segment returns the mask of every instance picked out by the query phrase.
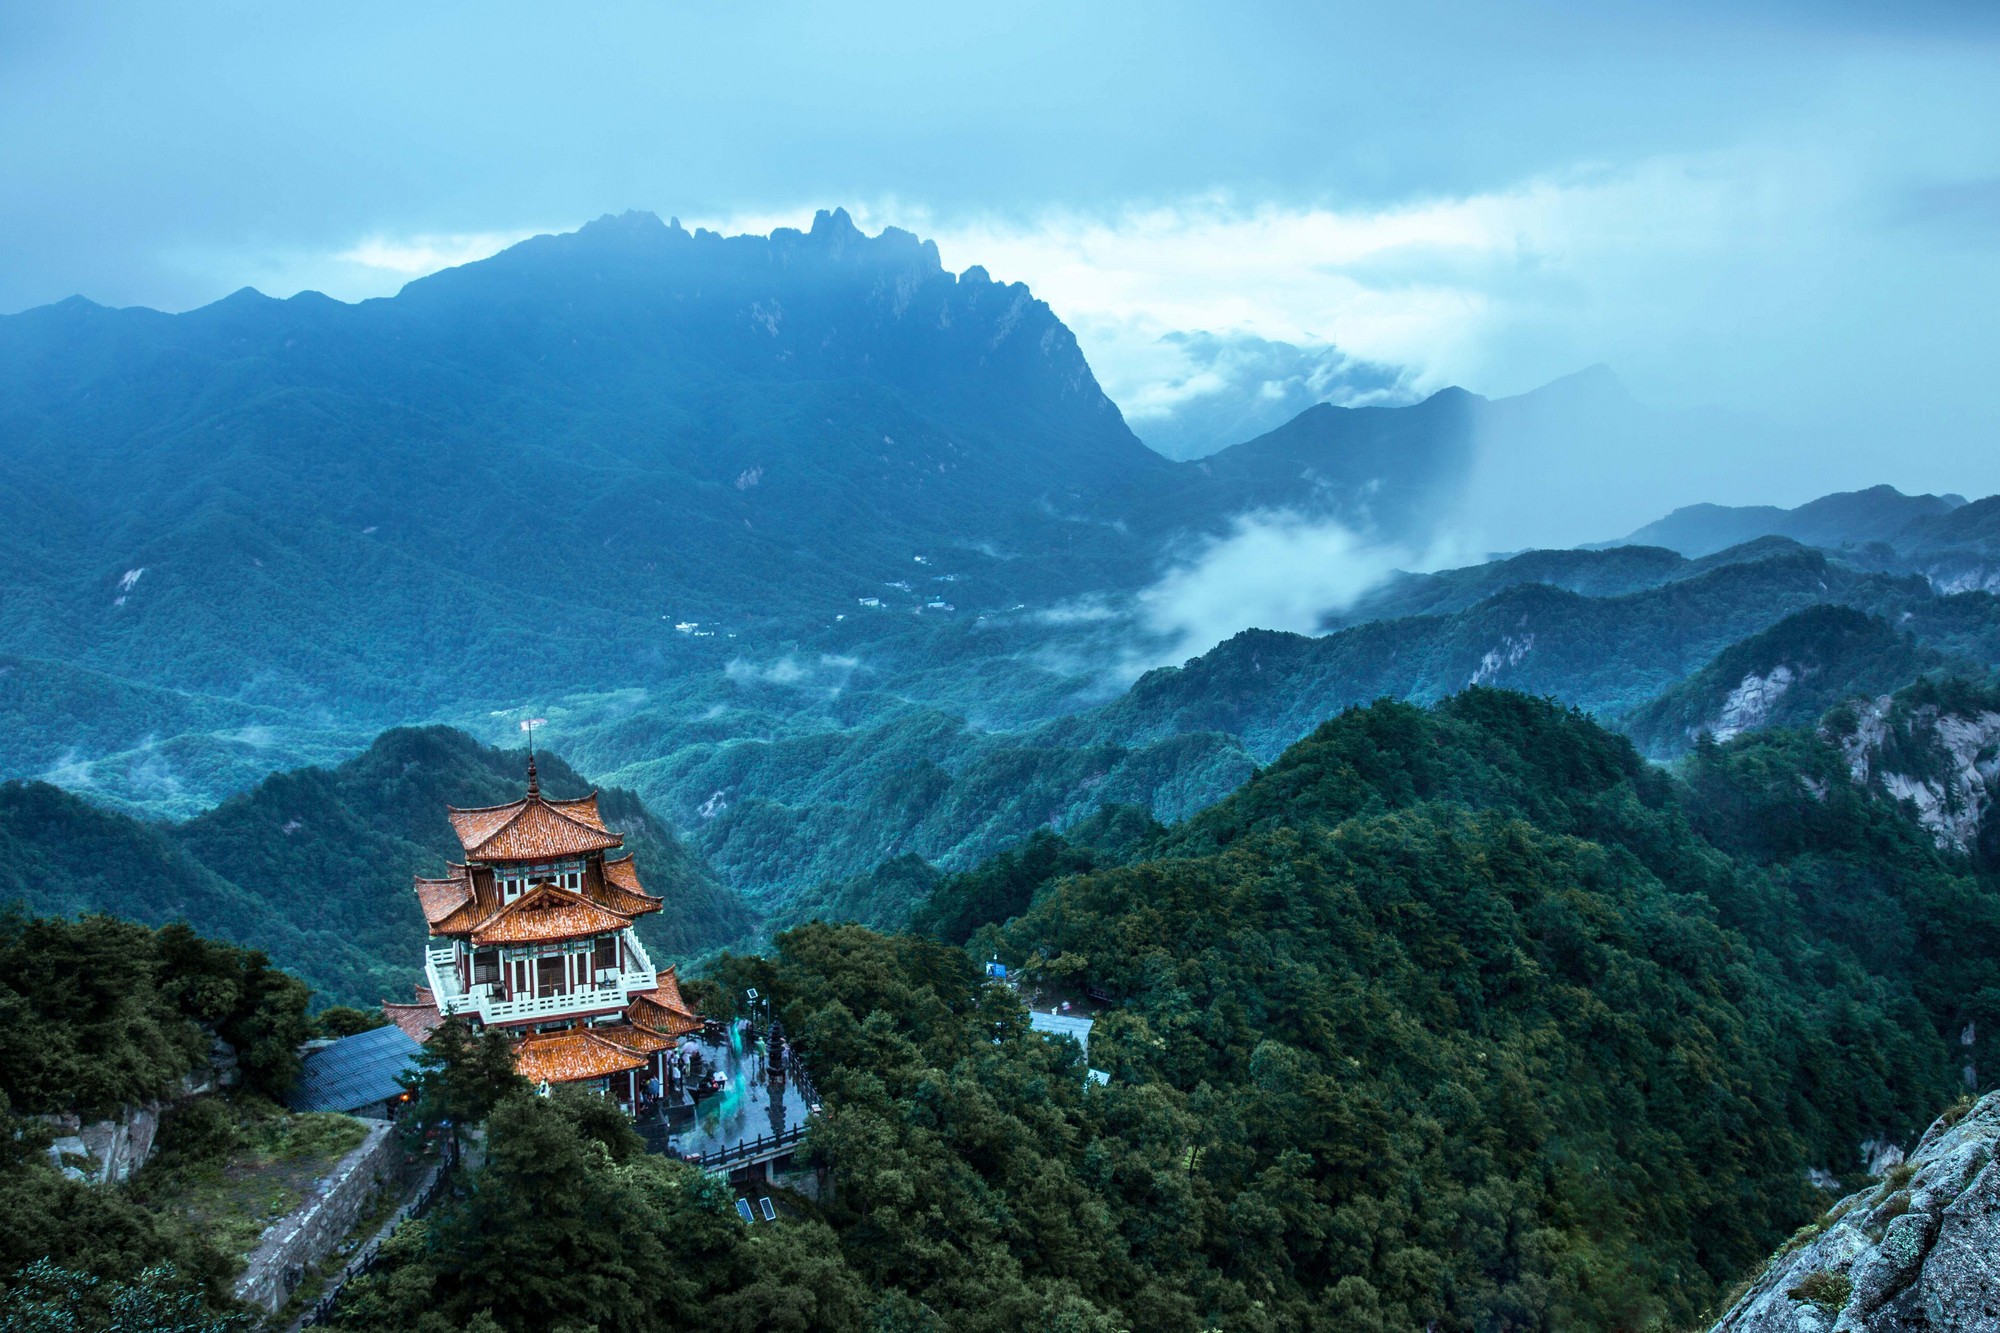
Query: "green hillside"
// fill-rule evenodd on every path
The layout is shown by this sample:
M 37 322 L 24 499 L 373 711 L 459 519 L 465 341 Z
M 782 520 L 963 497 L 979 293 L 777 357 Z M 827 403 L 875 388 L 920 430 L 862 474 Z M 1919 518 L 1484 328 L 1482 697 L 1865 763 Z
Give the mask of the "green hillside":
M 1470 689 L 1430 707 L 1384 701 L 1330 718 L 1221 802 L 1170 828 L 1118 806 L 944 880 L 908 858 L 828 893 L 827 912 L 925 894 L 913 935 L 810 922 L 779 934 L 770 952 L 715 959 L 705 994 L 769 994 L 825 1102 L 806 1149 L 837 1186 L 816 1200 L 790 1195 L 779 1225 L 742 1228 L 726 1192 L 691 1167 L 643 1154 L 631 1130 L 588 1099 L 495 1092 L 484 1166 L 344 1294 L 335 1323 L 355 1330 L 546 1327 L 557 1311 L 588 1326 L 768 1328 L 774 1309 L 800 1328 L 1282 1330 L 1685 1327 L 1832 1197 L 1807 1172 L 1859 1184 L 1865 1140 L 1904 1141 L 1962 1087 L 1961 1064 L 2000 1070 L 2000 885 L 1848 772 L 1835 740 L 1787 729 L 1702 746 L 1670 771 L 1577 711 L 1503 690 Z M 273 785 L 240 802 L 280 812 L 366 805 L 383 845 L 426 846 L 429 798 L 484 768 L 499 787 L 513 759 L 441 730 L 384 736 L 366 762 Z M 194 1058 L 173 1006 L 198 993 L 235 1010 L 297 1007 L 178 989 L 120 993 L 152 1026 L 89 1025 L 91 1068 L 158 1080 Z M 121 1283 L 166 1254 L 213 1283 L 214 1257 L 148 1216 L 139 1197 L 106 1192 L 85 1211 L 122 1239 L 65 1238 L 67 1261 Z M 982 980 L 979 962 L 997 954 L 1029 988 L 1110 997 L 1090 1035 L 1089 1055 L 1031 1032 L 1017 994 Z M 39 923 L 0 930 L 16 992 L 46 1001 L 63 962 L 116 924 Z M 0 1209 L 46 1219 L 64 1187 L 48 1166 L 27 1157 L 0 1162 Z M 93 811 L 193 864 L 173 834 Z M 350 832 L 322 815 L 320 842 L 342 844 Z M 0 1297 L 41 1288 L 9 1270 Z
M 758 987 L 809 1059 L 826 1106 L 809 1151 L 838 1187 L 768 1228 L 730 1226 L 728 1196 L 561 1099 L 502 1098 L 483 1184 L 395 1247 L 343 1304 L 340 1326 L 370 1331 L 486 1318 L 511 1333 L 565 1314 L 610 1326 L 641 1309 L 675 1324 L 751 1328 L 783 1309 L 798 1328 L 1287 1329 L 1685 1328 L 1834 1194 L 1810 1184 L 1808 1168 L 1858 1183 L 1863 1139 L 1907 1139 L 1959 1086 L 1957 1034 L 1968 1017 L 1987 1027 L 2000 974 L 2000 896 L 1866 787 L 1813 793 L 1841 764 L 1828 743 L 1790 731 L 1702 750 L 1679 777 L 1575 712 L 1505 692 L 1473 689 L 1430 709 L 1385 702 L 1331 719 L 1227 800 L 1172 830 L 1111 814 L 1083 847 L 1052 836 L 936 886 L 921 919 L 971 946 L 815 923 L 780 934 L 770 955 L 723 958 L 712 974 L 721 995 Z M 1081 1051 L 1028 1033 L 1017 996 L 980 978 L 978 960 L 997 953 L 1031 986 L 1111 995 L 1090 1036 L 1089 1060 L 1110 1082 L 1086 1082 Z
M 1918 644 L 1912 634 L 1898 632 L 1886 621 L 1848 607 L 1822 606 L 1799 612 L 1721 652 L 1710 664 L 1621 719 L 1621 728 L 1647 753 L 1670 757 L 1692 746 L 1703 732 L 1722 738 L 1771 727 L 1812 727 L 1829 708 L 1853 696 L 1872 697 L 1896 691 L 1925 673 L 1943 669 L 1950 659 L 1936 649 Z M 1970 662 L 1960 664 L 1978 674 L 1982 668 Z
M 152 925 L 185 920 L 199 931 L 258 948 L 313 985 L 321 1001 L 364 1005 L 406 997 L 421 974 L 424 925 L 409 886 L 412 874 L 437 874 L 458 849 L 444 806 L 497 804 L 520 796 L 522 754 L 485 748 L 461 733 L 438 727 L 385 732 L 364 754 L 330 769 L 312 768 L 279 774 L 191 821 L 157 826 L 97 808 L 44 783 L 0 785 L 1 901 L 14 901 L 36 915 L 104 912 Z M 664 959 L 692 957 L 745 935 L 756 919 L 636 796 L 616 788 L 604 790 L 600 805 L 608 824 L 624 833 L 646 884 L 667 905 L 639 923 L 641 938 Z M 577 796 L 590 788 L 558 756 L 544 755 L 539 765 L 546 791 Z
M 1091 1036 L 1091 1064 L 1113 1071 L 1115 1093 L 1097 1105 L 1113 1131 L 1166 1137 L 1187 1171 L 1125 1179 L 1103 1200 L 1124 1256 L 1146 1256 L 1105 1298 L 1129 1312 L 1165 1298 L 1145 1284 L 1159 1272 L 1211 1323 L 1415 1327 L 1683 1327 L 1827 1199 L 1804 1182 L 1807 1165 L 1852 1174 L 1864 1137 L 1904 1138 L 1954 1094 L 1959 1072 L 1950 1041 L 1970 1017 L 1984 1027 L 1999 995 L 2000 892 L 1937 850 L 1889 804 L 1850 784 L 1823 806 L 1800 780 L 1840 766 L 1830 747 L 1798 735 L 1709 750 L 1684 782 L 1643 764 L 1628 744 L 1575 714 L 1507 694 L 1472 690 L 1430 711 L 1385 703 L 1331 720 L 1228 800 L 1156 838 L 1137 860 L 1092 868 L 1090 854 L 1045 855 L 1043 879 L 971 942 L 1039 977 L 1117 997 Z M 950 903 L 992 894 L 985 869 L 941 884 L 924 917 L 963 917 Z M 933 1151 L 919 1112 L 879 1111 L 911 1153 Z M 811 995 L 810 967 L 790 962 L 775 979 Z M 839 1046 L 841 1062 L 875 1068 L 868 1046 Z M 980 1174 L 1030 1188 L 1011 1162 Z M 1073 1160 L 1132 1160 L 1100 1145 Z
M 875 673 L 800 667 L 796 681 L 714 679 L 674 701 L 657 689 L 645 701 L 581 701 L 560 720 L 568 752 L 671 814 L 729 882 L 782 914 L 791 895 L 865 875 L 880 863 L 910 852 L 949 869 L 964 868 L 1044 827 L 1066 828 L 1107 803 L 1137 803 L 1172 821 L 1216 801 L 1330 715 L 1380 697 L 1433 701 L 1480 682 L 1551 696 L 1652 737 L 1664 712 L 1728 694 L 1744 677 L 1741 661 L 1777 653 L 1814 621 L 1772 629 L 1831 601 L 1851 609 L 1812 614 L 1878 625 L 1891 641 L 1867 661 L 1816 673 L 1774 720 L 1809 721 L 1849 688 L 1887 691 L 1947 658 L 1976 673 L 2000 663 L 2000 602 L 1983 593 L 1938 597 L 1919 578 L 1862 569 L 1779 538 L 1696 562 L 1651 549 L 1545 554 L 1408 582 L 1399 596 L 1439 608 L 1434 613 L 1356 624 L 1319 637 L 1249 630 L 1181 666 L 1149 671 L 1122 693 L 1042 721 L 1017 717 L 982 726 L 969 721 L 990 697 L 1032 697 L 1053 713 L 1063 701 L 1019 663 L 992 675 L 950 666 L 953 646 L 985 637 L 1020 654 L 1033 642 L 1031 628 L 1002 621 L 977 633 L 933 636 L 941 668 L 892 692 Z

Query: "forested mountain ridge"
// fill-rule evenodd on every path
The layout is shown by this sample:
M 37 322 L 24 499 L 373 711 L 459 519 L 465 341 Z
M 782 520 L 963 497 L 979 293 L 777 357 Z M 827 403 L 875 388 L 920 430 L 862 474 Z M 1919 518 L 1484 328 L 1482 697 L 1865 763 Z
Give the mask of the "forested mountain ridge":
M 735 642 L 775 646 L 817 637 L 866 608 L 952 617 L 1143 586 L 1185 542 L 1224 531 L 1244 508 L 1284 506 L 1421 538 L 1460 475 L 1476 399 L 1454 392 L 1406 411 L 1316 408 L 1300 430 L 1188 464 L 1169 463 L 1134 439 L 1059 318 L 1023 286 L 943 269 L 936 247 L 894 228 L 869 238 L 838 210 L 799 230 L 729 238 L 627 213 L 414 282 L 395 297 L 346 305 L 309 292 L 281 302 L 249 290 L 179 316 L 72 301 L 0 319 L 0 519 L 8 526 L 0 641 L 0 772 L 41 775 L 158 813 L 185 816 L 271 770 L 358 749 L 378 729 L 570 691 L 623 689 L 721 667 Z M 68 709 L 91 717 L 83 735 L 53 732 L 45 720 Z M 872 615 L 887 660 L 903 638 Z
M 743 746 L 701 725 L 663 726 L 659 709 L 597 719 L 585 708 L 563 721 L 572 751 L 669 813 L 730 881 L 786 916 L 785 899 L 820 882 L 849 880 L 909 851 L 951 869 L 963 868 L 1044 826 L 1066 828 L 1106 803 L 1143 805 L 1164 821 L 1181 819 L 1219 799 L 1334 712 L 1381 697 L 1434 701 L 1481 683 L 1554 696 L 1621 726 L 1626 718 L 1661 756 L 1686 748 L 1748 675 L 1774 671 L 1799 632 L 1787 616 L 1862 617 L 1875 648 L 1816 673 L 1781 707 L 1741 725 L 1808 724 L 1846 694 L 1893 692 L 1924 671 L 1949 669 L 1978 678 L 2000 660 L 2000 602 L 1983 593 L 1939 597 L 1921 578 L 1863 570 L 1779 538 L 1695 562 L 1655 549 L 1537 554 L 1444 576 L 1413 577 L 1384 595 L 1438 611 L 1356 624 L 1319 636 L 1248 630 L 1185 664 L 1147 672 L 1120 695 L 1038 725 L 974 728 L 949 704 L 888 707 L 859 684 L 823 709 L 846 726 L 784 724 L 764 710 L 786 697 L 804 703 L 821 677 L 696 696 L 681 712 L 742 709 L 759 720 L 759 743 Z
M 1691 557 L 1703 556 L 1764 536 L 1780 536 L 1823 548 L 1840 548 L 1894 541 L 1967 504 L 1962 495 L 1905 495 L 1884 484 L 1860 491 L 1831 494 L 1790 509 L 1773 506 L 1729 506 L 1709 504 L 1688 505 L 1631 533 L 1618 544 L 1664 546 Z
M 1171 829 L 1117 810 L 927 887 L 916 935 L 814 923 L 780 934 L 768 955 L 724 955 L 709 976 L 718 1005 L 753 986 L 771 998 L 825 1102 L 806 1149 L 839 1186 L 764 1228 L 736 1224 L 729 1195 L 692 1167 L 644 1154 L 628 1126 L 572 1098 L 497 1093 L 476 1183 L 406 1230 L 342 1297 L 336 1326 L 360 1330 L 461 1327 L 481 1314 L 506 1333 L 533 1333 L 556 1312 L 596 1327 L 760 1327 L 781 1307 L 815 1330 L 897 1327 L 1243 1330 L 1688 1327 L 1836 1193 L 1860 1186 L 1874 1145 L 1906 1142 L 1967 1082 L 1989 1087 L 2000 1061 L 2000 894 L 1970 859 L 1938 845 L 1887 793 L 1849 779 L 1839 738 L 1785 730 L 1702 747 L 1669 772 L 1576 711 L 1499 690 L 1471 689 L 1433 707 L 1383 702 L 1332 717 L 1219 804 Z M 467 748 L 446 732 L 399 733 L 335 786 L 376 785 L 384 835 L 417 843 L 436 777 L 411 761 Z M 1028 1031 L 1019 997 L 980 978 L 979 960 L 997 955 L 1031 985 L 1112 996 L 1090 1035 L 1090 1082 L 1079 1050 Z M 52 1221 L 71 1267 L 125 1282 L 170 1239 L 127 1226 L 122 1248 Z M 49 1215 L 66 1187 L 38 1155 L 0 1161 L 0 1201 L 13 1217 Z M 58 937 L 132 929 L 90 922 L 0 929 L 14 953 Z M 124 1216 L 110 1195 L 74 1201 L 90 1217 Z M 116 1046 L 93 1059 L 119 1077 L 133 1052 Z M 259 797 L 278 815 L 298 785 Z
M 1832 706 L 1854 697 L 1874 698 L 1895 692 L 1928 673 L 1955 669 L 1976 678 L 1985 674 L 1984 665 L 1919 644 L 1914 635 L 1898 632 L 1887 620 L 1844 605 L 1815 605 L 1723 650 L 1712 662 L 1622 719 L 1621 728 L 1646 752 L 1665 758 L 1680 753 L 1706 735 L 1718 740 L 1773 726 L 1812 727 Z
M 1816 797 L 1813 783 L 1844 768 L 1836 744 L 1794 732 L 1706 749 L 1676 778 L 1576 713 L 1504 692 L 1474 689 L 1430 709 L 1385 702 L 1331 719 L 1215 808 L 1107 852 L 1053 836 L 937 885 L 917 924 L 981 959 L 997 954 L 1036 983 L 1114 996 L 1091 1033 L 1090 1060 L 1113 1080 L 1076 1103 L 1041 1092 L 1002 1044 L 951 1035 L 992 1018 L 944 956 L 819 925 L 779 937 L 775 958 L 724 964 L 729 983 L 770 988 L 836 1109 L 815 1151 L 848 1182 L 829 1215 L 856 1270 L 944 1310 L 990 1301 L 996 1272 L 1035 1291 L 1060 1278 L 1031 1257 L 1059 1251 L 1093 1272 L 1085 1294 L 1110 1327 L 1602 1328 L 1688 1325 L 1833 1194 L 1810 1184 L 1807 1169 L 1858 1182 L 1867 1140 L 1905 1141 L 1962 1087 L 1958 1033 L 1977 1018 L 1979 1070 L 1992 1069 L 1996 892 L 1881 794 L 1847 782 Z M 942 1253 L 881 1218 L 910 1179 L 948 1221 Z M 1099 1224 L 1057 1238 L 1049 1228 L 1082 1209 Z
M 394 297 L 348 305 L 309 293 L 281 302 L 247 291 L 186 314 L 104 309 L 78 299 L 0 319 L 0 578 L 0 774 L 41 777 L 131 810 L 183 819 L 271 772 L 351 755 L 392 724 L 477 719 L 563 696 L 645 691 L 670 700 L 746 658 L 856 659 L 892 694 L 966 717 L 968 694 L 1013 726 L 1065 712 L 1127 645 L 1075 632 L 1077 622 L 1201 555 L 1248 513 L 1337 522 L 1363 540 L 1417 553 L 1452 520 L 1479 456 L 1579 407 L 1602 425 L 1638 411 L 1601 371 L 1502 401 L 1448 389 L 1406 408 L 1314 406 L 1283 427 L 1188 463 L 1170 463 L 1135 440 L 1058 316 L 1023 286 L 945 270 L 936 247 L 894 228 L 871 238 L 834 210 L 805 230 L 729 238 L 627 213 L 419 280 Z M 976 690 L 934 690 L 926 672 L 979 682 Z
M 94 807 L 45 783 L 0 784 L 0 898 L 45 916 L 103 912 L 148 924 L 188 921 L 201 931 L 260 949 L 314 986 L 322 1001 L 366 1005 L 405 998 L 421 974 L 425 926 L 409 884 L 414 874 L 440 874 L 446 860 L 462 854 L 445 817 L 445 805 L 477 806 L 517 799 L 524 784 L 521 753 L 493 750 L 445 727 L 388 731 L 362 754 L 335 767 L 283 772 L 185 823 L 155 826 Z M 624 835 L 649 891 L 665 899 L 665 911 L 640 919 L 640 936 L 666 960 L 696 955 L 747 935 L 756 917 L 634 794 L 610 787 L 599 798 L 605 820 Z M 544 754 L 539 767 L 547 791 L 577 796 L 591 788 L 556 755 Z
M 1608 421 L 1633 408 L 1607 372 L 1589 372 L 1517 399 L 1490 401 L 1449 389 L 1409 408 L 1313 408 L 1282 428 L 1187 464 L 1168 463 L 1132 439 L 1059 318 L 1023 287 L 945 271 L 935 249 L 895 230 L 869 238 L 832 212 L 804 232 L 728 238 L 633 214 L 534 241 L 360 305 L 245 294 L 180 317 L 67 304 L 0 320 L 0 462 L 9 592 L 0 623 L 0 772 L 44 778 L 116 809 L 188 820 L 275 772 L 340 763 L 393 723 L 435 719 L 505 743 L 522 713 L 550 717 L 563 754 L 668 817 L 719 879 L 781 921 L 827 885 L 852 885 L 906 855 L 951 871 L 1116 803 L 1177 820 L 1219 799 L 1333 712 L 1382 696 L 1431 702 L 1478 683 L 1555 695 L 1675 753 L 1784 655 L 1738 669 L 1732 648 L 1820 604 L 1876 617 L 1900 637 L 1864 671 L 1827 666 L 1769 716 L 1799 722 L 1838 692 L 1886 691 L 1916 673 L 2000 665 L 2000 604 L 1896 547 L 1821 550 L 1774 536 L 1692 559 L 1658 547 L 1528 553 L 1463 569 L 1396 576 L 1304 635 L 1248 630 L 1181 665 L 1137 673 L 1161 654 L 1134 592 L 1249 513 L 1281 510 L 1411 546 L 1446 519 L 1483 449 L 1577 412 Z M 1982 560 L 1984 501 L 1942 511 L 1924 498 L 1865 491 L 1819 508 L 1910 513 L 1935 547 Z M 909 888 L 860 897 L 897 907 Z

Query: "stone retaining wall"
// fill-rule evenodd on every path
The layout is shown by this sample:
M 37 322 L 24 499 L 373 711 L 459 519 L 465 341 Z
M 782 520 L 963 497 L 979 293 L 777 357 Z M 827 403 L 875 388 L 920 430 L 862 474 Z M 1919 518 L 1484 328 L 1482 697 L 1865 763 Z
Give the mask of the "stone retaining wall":
M 365 1120 L 370 1132 L 362 1144 L 341 1159 L 331 1172 L 316 1183 L 306 1200 L 295 1210 L 266 1230 L 233 1289 L 236 1298 L 274 1312 L 282 1307 L 306 1271 L 324 1259 L 352 1229 L 382 1185 L 397 1173 L 401 1154 L 389 1121 Z

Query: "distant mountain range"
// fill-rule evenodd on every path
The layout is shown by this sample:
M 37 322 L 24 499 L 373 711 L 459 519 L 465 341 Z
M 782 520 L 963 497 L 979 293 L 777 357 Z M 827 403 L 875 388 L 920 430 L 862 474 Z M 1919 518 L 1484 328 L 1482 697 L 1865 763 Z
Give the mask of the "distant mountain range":
M 860 656 L 888 674 L 1047 649 L 1018 632 L 944 648 L 889 622 L 897 611 L 948 622 L 1134 592 L 1251 511 L 1338 522 L 1369 542 L 1419 552 L 1453 519 L 1479 443 L 1586 398 L 1614 416 L 1626 399 L 1589 377 L 1497 403 L 1452 389 L 1405 408 L 1310 407 L 1284 426 L 1194 462 L 1169 462 L 1133 437 L 1058 317 L 1021 285 L 943 271 L 935 247 L 894 228 L 869 238 L 834 211 L 806 230 L 729 238 L 627 213 L 417 281 L 392 298 L 347 305 L 310 293 L 280 302 L 247 290 L 186 315 L 98 307 L 80 299 L 0 319 L 0 582 L 0 773 L 42 774 L 140 810 L 185 816 L 275 769 L 354 754 L 383 726 L 533 705 L 555 693 L 622 691 L 718 670 L 744 651 Z M 1008 688 L 990 701 L 1009 716 L 1047 715 Z
M 1838 699 L 1942 675 L 1981 676 L 2000 656 L 2000 501 L 1862 491 L 1791 509 L 1684 508 L 1606 549 L 1536 550 L 1443 572 L 1395 574 L 1321 617 L 1318 636 L 1251 629 L 1173 667 L 1134 606 L 1251 514 L 1337 528 L 1412 559 L 1486 505 L 1534 506 L 1544 438 L 1658 441 L 1693 420 L 1640 409 L 1602 367 L 1508 400 L 1447 389 L 1406 407 L 1310 406 L 1275 429 L 1186 463 L 1165 459 L 1135 439 L 1057 316 L 1023 287 L 943 271 L 935 248 L 897 230 L 867 238 L 840 212 L 767 237 L 720 237 L 633 213 L 534 241 L 360 305 L 244 293 L 182 316 L 68 303 L 0 320 L 0 703 L 0 776 L 38 777 L 199 840 L 288 788 L 269 775 L 313 765 L 335 786 L 379 769 L 376 735 L 407 722 L 447 722 L 487 744 L 512 745 L 529 710 L 578 769 L 629 790 L 686 839 L 690 950 L 836 900 L 893 916 L 935 867 L 965 867 L 1044 828 L 1074 828 L 1111 803 L 1176 820 L 1220 798 L 1331 714 L 1382 697 L 1435 701 L 1479 683 L 1552 696 L 1626 728 L 1654 758 L 1671 759 L 1707 733 L 1810 721 Z M 246 886 L 221 856 L 196 867 L 263 902 L 290 873 Z M 405 863 L 429 844 L 411 837 L 381 855 Z
M 1610 545 L 1644 545 L 1665 547 L 1693 557 L 1708 555 L 1762 536 L 1785 536 L 1807 545 L 1836 549 L 1875 543 L 1892 543 L 1922 521 L 1941 518 L 1966 505 L 1964 497 L 1956 495 L 1905 495 L 1885 484 L 1862 491 L 1829 495 L 1792 509 L 1769 506 L 1730 506 L 1700 504 L 1683 507 Z

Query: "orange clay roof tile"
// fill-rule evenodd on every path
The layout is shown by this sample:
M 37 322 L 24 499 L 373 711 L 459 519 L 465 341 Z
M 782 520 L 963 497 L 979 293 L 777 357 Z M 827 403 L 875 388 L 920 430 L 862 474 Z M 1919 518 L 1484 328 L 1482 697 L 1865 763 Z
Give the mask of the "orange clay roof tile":
M 640 893 L 635 893 L 614 885 L 607 884 L 592 894 L 593 900 L 610 910 L 625 916 L 630 917 L 662 910 L 662 900 Z
M 546 804 L 569 818 L 585 824 L 601 832 L 610 832 L 604 824 L 598 806 L 598 793 L 594 791 L 585 796 L 568 800 L 545 800 Z
M 473 888 L 469 878 L 462 876 L 444 879 L 428 879 L 418 876 L 413 884 L 427 923 L 433 926 L 446 919 L 472 900 Z
M 592 1029 L 580 1028 L 561 1032 L 530 1035 L 520 1039 L 513 1050 L 517 1072 L 533 1082 L 559 1083 L 575 1081 L 642 1068 L 647 1062 L 643 1057 L 595 1034 Z
M 414 1040 L 420 1043 L 426 1042 L 442 1020 L 439 1009 L 434 1003 L 398 1004 L 384 1002 L 382 1007 L 392 1023 Z
M 483 860 L 543 860 L 620 847 L 622 838 L 601 828 L 594 795 L 581 801 L 553 803 L 536 796 L 505 806 L 470 810 L 448 808 L 448 816 L 468 856 Z
M 657 975 L 655 991 L 644 993 L 663 1005 L 691 1014 L 695 1012 L 684 1000 L 678 983 L 677 964 L 671 964 Z
M 648 1055 L 673 1047 L 676 1043 L 668 1037 L 628 1023 L 592 1027 L 589 1031 L 594 1035 L 640 1055 Z
M 524 808 L 527 802 L 523 799 L 498 806 L 464 809 L 447 806 L 447 816 L 462 845 L 469 851 L 488 839 Z
M 636 1025 L 666 1036 L 680 1036 L 700 1029 L 704 1025 L 701 1017 L 687 1005 L 680 993 L 675 966 L 669 966 L 659 977 L 655 990 L 634 993 L 626 1011 L 628 1019 Z
M 669 1010 L 659 1006 L 642 996 L 635 996 L 625 1011 L 628 1021 L 637 1027 L 668 1037 L 679 1037 L 699 1031 L 704 1025 L 701 1019 L 681 1012 Z
M 630 924 L 629 918 L 599 905 L 578 894 L 541 883 L 473 928 L 472 941 L 475 946 L 561 941 L 623 930 Z

